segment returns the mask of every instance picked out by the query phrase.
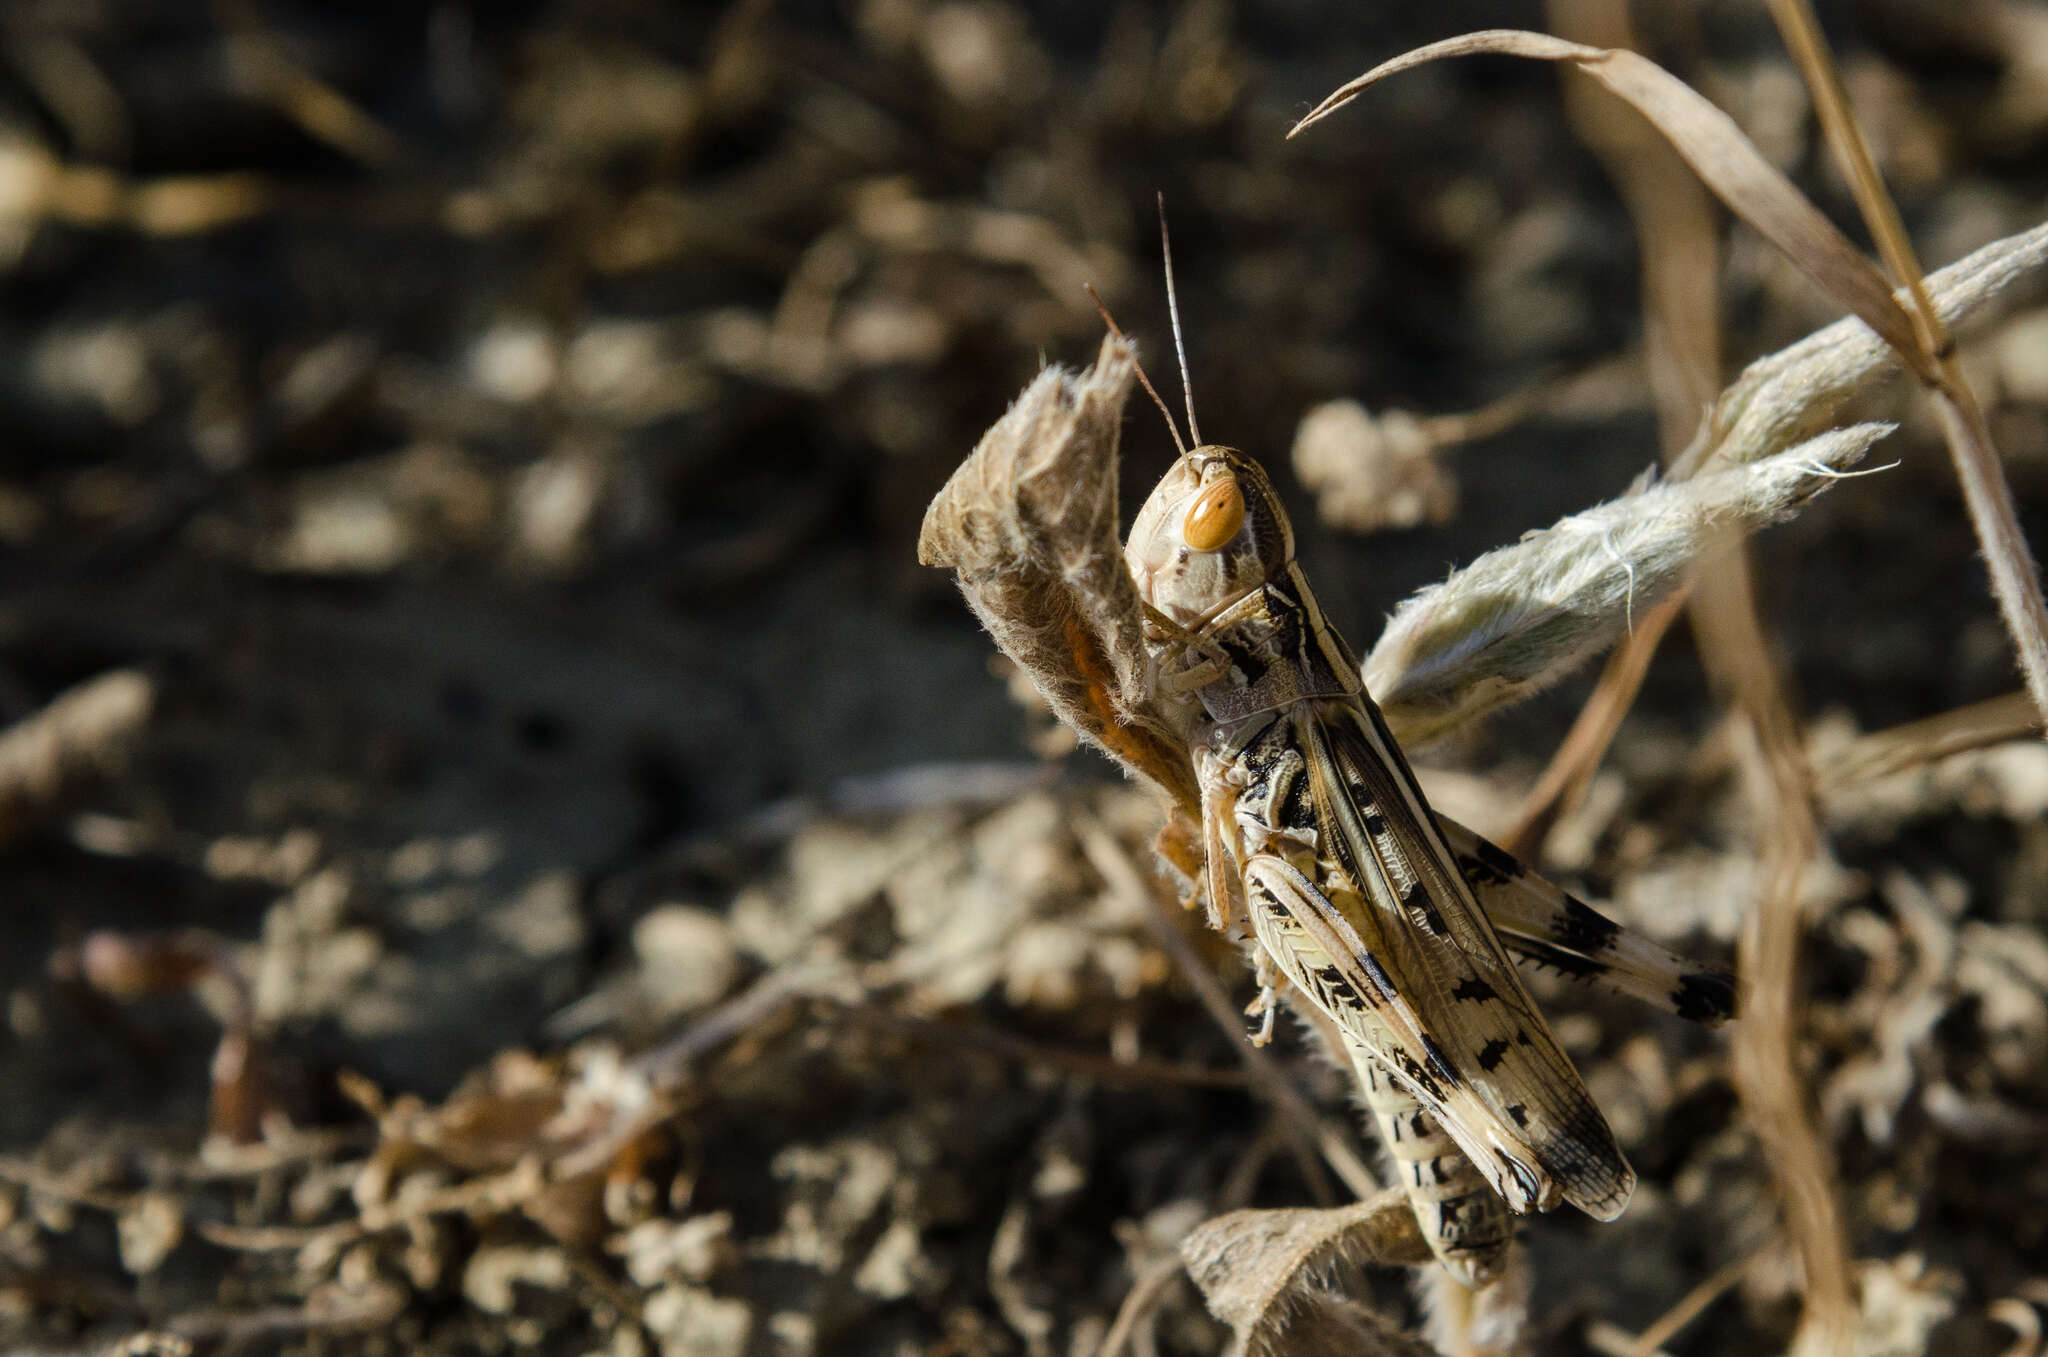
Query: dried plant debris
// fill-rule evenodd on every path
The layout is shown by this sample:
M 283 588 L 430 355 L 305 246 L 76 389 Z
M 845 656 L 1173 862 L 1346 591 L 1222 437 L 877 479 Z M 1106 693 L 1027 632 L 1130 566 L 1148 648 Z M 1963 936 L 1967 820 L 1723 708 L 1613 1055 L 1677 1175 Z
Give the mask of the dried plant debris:
M 1305 488 L 1315 497 L 1318 516 L 1326 524 L 1360 533 L 1449 521 L 1457 511 L 1457 484 L 1440 459 L 1441 445 L 1431 437 L 1428 425 L 1410 413 L 1394 410 L 1375 416 L 1357 401 L 1346 399 L 1319 404 L 1301 418 L 1291 451 L 1292 467 Z
M 1244 1351 L 1258 1353 L 1290 1352 L 1296 1342 L 1307 1342 L 1311 1351 L 1324 1351 L 1331 1334 L 1356 1324 L 1363 1334 L 1358 1351 L 1402 1354 L 1428 1351 L 1325 1288 L 1330 1277 L 1342 1265 L 1413 1265 L 1427 1262 L 1431 1256 L 1404 1193 L 1395 1188 L 1363 1202 L 1332 1209 L 1243 1210 L 1214 1217 L 1192 1230 L 1181 1244 L 1181 1255 L 1213 1314 L 1230 1325 Z
M 1136 376 L 1137 355 L 1129 342 L 1109 335 L 1095 365 L 1076 374 L 1048 367 L 983 438 L 928 509 L 917 546 L 920 563 L 953 568 L 970 605 L 1002 649 L 1031 677 L 1054 710 L 1085 737 L 1185 805 L 1195 800 L 1187 756 L 1172 726 L 1153 711 L 1146 683 L 1138 597 L 1123 560 L 1117 511 L 1117 448 L 1124 405 Z
M 60 695 L 43 710 L 0 733 L 0 840 L 11 838 L 60 810 L 63 798 L 94 777 L 118 771 L 149 719 L 156 697 L 156 683 L 145 674 L 122 669 L 96 677 Z

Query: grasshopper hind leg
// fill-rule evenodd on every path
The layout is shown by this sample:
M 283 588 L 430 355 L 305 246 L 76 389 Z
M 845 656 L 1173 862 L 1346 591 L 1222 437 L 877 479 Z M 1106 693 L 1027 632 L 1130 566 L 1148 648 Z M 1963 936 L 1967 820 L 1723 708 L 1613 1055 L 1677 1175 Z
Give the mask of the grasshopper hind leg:
M 1468 1288 L 1482 1286 L 1498 1277 L 1505 1267 L 1514 1235 L 1514 1219 L 1505 1203 L 1420 1102 L 1396 1084 L 1374 1057 L 1355 1049 L 1350 1052 L 1359 1083 L 1401 1187 L 1406 1191 L 1423 1235 L 1441 1265 Z

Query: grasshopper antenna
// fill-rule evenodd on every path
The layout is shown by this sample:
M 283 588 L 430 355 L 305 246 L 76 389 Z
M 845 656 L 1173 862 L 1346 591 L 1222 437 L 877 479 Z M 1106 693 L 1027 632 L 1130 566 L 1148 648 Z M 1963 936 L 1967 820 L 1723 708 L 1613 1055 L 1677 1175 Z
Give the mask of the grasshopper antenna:
M 1137 374 L 1140 382 L 1162 414 L 1180 456 L 1187 457 L 1188 446 L 1183 440 L 1169 408 L 1160 396 L 1144 371 L 1142 364 L 1137 364 Z M 1128 338 L 1118 325 L 1092 284 L 1084 284 L 1085 288 L 1110 332 L 1120 339 L 1129 342 Z
M 1193 407 L 1189 369 L 1178 310 L 1170 241 L 1162 190 L 1157 196 L 1157 204 L 1162 243 L 1165 277 L 1173 336 L 1182 379 L 1186 413 L 1190 436 L 1197 446 L 1202 445 Z

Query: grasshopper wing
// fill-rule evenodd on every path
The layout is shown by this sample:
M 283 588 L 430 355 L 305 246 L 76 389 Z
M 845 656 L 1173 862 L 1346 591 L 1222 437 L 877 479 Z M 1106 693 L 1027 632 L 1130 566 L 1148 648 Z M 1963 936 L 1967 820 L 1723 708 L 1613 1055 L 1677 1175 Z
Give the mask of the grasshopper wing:
M 1596 1105 L 1539 1014 L 1450 853 L 1407 764 L 1368 700 L 1319 704 L 1296 713 L 1316 828 L 1314 876 L 1274 851 L 1251 853 L 1244 872 L 1254 925 L 1276 962 L 1355 1040 L 1440 1119 L 1447 1132 L 1512 1208 L 1523 1213 L 1569 1202 L 1599 1220 L 1616 1218 L 1631 1195 L 1635 1178 Z
M 1595 985 L 1707 1026 L 1718 1026 L 1734 1016 L 1736 986 L 1731 974 L 1699 964 L 1615 922 L 1537 874 L 1494 843 L 1441 814 L 1436 820 L 1465 878 L 1505 946 L 1525 964 L 1551 969 L 1566 979 Z

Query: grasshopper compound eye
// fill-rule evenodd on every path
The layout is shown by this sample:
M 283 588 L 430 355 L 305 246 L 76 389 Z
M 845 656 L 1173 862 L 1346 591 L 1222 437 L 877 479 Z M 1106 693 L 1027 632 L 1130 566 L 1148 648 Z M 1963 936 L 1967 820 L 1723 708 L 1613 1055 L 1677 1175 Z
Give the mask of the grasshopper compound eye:
M 1188 546 L 1198 551 L 1212 552 L 1221 548 L 1237 536 L 1245 523 L 1246 507 L 1242 491 L 1235 476 L 1226 476 L 1204 491 L 1188 511 L 1182 524 L 1182 535 Z

